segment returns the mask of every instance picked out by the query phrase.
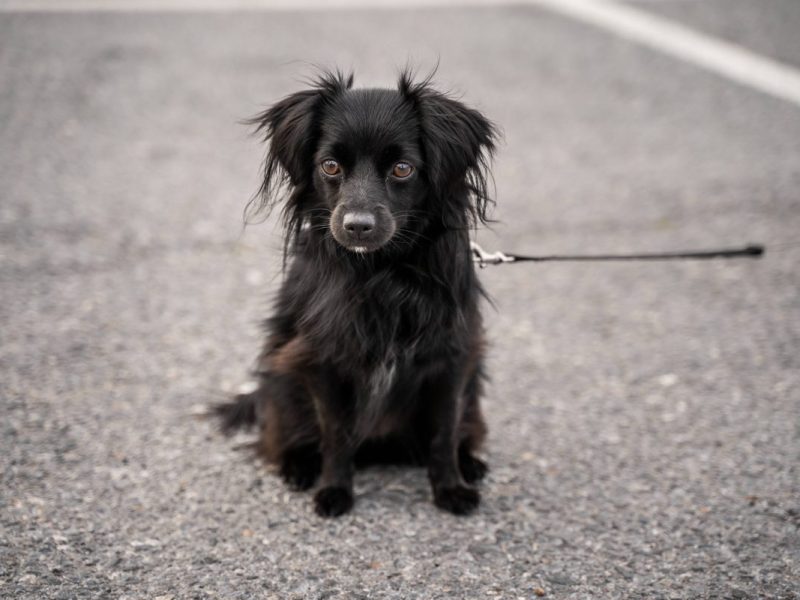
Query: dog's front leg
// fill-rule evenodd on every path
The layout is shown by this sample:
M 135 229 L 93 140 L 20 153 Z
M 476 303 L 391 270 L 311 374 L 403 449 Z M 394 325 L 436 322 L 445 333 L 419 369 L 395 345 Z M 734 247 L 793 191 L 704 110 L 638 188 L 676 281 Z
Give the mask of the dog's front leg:
M 356 447 L 352 432 L 353 398 L 352 387 L 341 381 L 331 369 L 319 374 L 315 380 L 314 391 L 314 401 L 321 433 L 320 448 L 322 459 L 322 469 L 320 479 L 320 486 L 314 497 L 315 510 L 320 516 L 334 517 L 349 511 L 353 505 L 353 484 L 354 458 Z
M 458 461 L 458 436 L 463 387 L 461 373 L 451 371 L 437 375 L 428 380 L 423 387 L 422 398 L 428 407 L 431 436 L 428 472 L 436 506 L 455 514 L 467 514 L 478 506 L 480 499 L 478 491 L 466 485 L 461 474 Z

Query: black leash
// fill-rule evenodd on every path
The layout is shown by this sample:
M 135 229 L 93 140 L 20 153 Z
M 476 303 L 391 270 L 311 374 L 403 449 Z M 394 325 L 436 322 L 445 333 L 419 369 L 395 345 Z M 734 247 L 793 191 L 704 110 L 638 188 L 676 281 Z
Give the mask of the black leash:
M 501 252 L 487 253 L 476 242 L 469 242 L 474 261 L 483 269 L 486 265 L 495 264 L 522 262 L 584 261 L 613 261 L 658 260 L 706 259 L 721 258 L 757 258 L 763 255 L 765 250 L 764 245 L 752 244 L 741 248 L 698 251 L 687 251 L 660 253 L 620 254 L 582 255 L 550 255 L 532 256 L 509 254 Z

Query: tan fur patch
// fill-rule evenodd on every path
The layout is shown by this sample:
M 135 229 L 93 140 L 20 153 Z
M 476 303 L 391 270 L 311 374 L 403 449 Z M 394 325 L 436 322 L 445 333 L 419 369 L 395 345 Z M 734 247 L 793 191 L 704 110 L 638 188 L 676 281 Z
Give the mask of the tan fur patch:
M 288 342 L 265 357 L 265 360 L 270 371 L 281 374 L 286 374 L 295 373 L 302 368 L 311 362 L 313 355 L 310 345 L 304 337 L 297 335 Z

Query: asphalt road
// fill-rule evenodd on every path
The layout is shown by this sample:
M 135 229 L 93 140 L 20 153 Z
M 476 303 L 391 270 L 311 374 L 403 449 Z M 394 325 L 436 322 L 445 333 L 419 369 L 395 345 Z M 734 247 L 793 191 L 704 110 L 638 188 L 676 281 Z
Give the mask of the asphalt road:
M 541 8 L 519 7 L 317 12 L 0 14 L 0 596 L 11 598 L 536 598 L 792 598 L 800 587 L 800 295 L 800 108 Z M 241 211 L 255 187 L 262 150 L 237 121 L 294 89 L 313 63 L 354 67 L 361 85 L 388 85 L 407 58 L 427 67 L 439 57 L 439 81 L 490 115 L 506 132 L 495 166 L 498 224 L 478 237 L 488 248 L 531 253 L 684 249 L 758 241 L 777 246 L 761 261 L 678 263 L 511 265 L 481 273 L 497 307 L 487 307 L 492 379 L 485 403 L 491 430 L 487 456 L 492 468 L 477 515 L 461 519 L 435 510 L 422 470 L 380 469 L 358 475 L 355 512 L 333 522 L 314 517 L 308 496 L 287 492 L 273 473 L 236 447 L 250 438 L 224 439 L 194 413 L 244 382 L 259 345 L 258 325 L 280 280 L 280 233 L 272 221 L 242 230 Z M 640 4 L 645 9 L 800 67 L 800 4 L 791 0 L 712 0 Z

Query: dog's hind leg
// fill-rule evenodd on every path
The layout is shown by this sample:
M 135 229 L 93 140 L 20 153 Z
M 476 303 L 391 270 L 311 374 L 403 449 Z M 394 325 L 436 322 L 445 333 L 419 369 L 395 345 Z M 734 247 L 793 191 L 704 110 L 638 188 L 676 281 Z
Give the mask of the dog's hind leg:
M 262 373 L 259 387 L 252 392 L 235 396 L 230 402 L 213 406 L 212 411 L 219 418 L 222 431 L 229 434 L 239 429 L 247 429 L 255 425 L 259 426 L 259 440 L 256 446 L 259 453 L 267 462 L 278 464 L 280 475 L 291 489 L 306 490 L 313 486 L 321 472 L 321 457 L 319 449 L 320 436 L 312 401 L 303 387 L 295 383 L 290 377 L 266 373 Z
M 310 489 L 316 482 L 320 474 L 322 461 L 318 444 L 306 444 L 284 450 L 280 463 L 280 474 L 289 487 L 298 491 L 304 491 Z
M 313 402 L 303 386 L 287 376 L 274 376 L 268 385 L 269 399 L 260 423 L 260 449 L 267 461 L 279 464 L 279 473 L 290 488 L 297 490 L 306 490 L 313 486 L 321 472 L 320 432 L 314 409 Z

